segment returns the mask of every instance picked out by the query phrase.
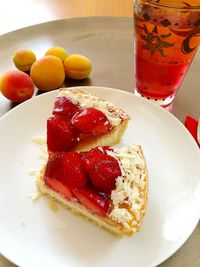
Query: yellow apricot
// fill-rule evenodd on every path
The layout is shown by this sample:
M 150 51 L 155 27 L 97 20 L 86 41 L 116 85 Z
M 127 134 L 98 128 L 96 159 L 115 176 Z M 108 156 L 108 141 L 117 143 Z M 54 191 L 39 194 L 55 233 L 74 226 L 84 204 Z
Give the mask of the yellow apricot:
M 64 61 L 68 56 L 68 54 L 64 48 L 60 47 L 51 47 L 53 48 L 49 48 L 46 52 L 45 55 L 51 55 L 55 56 L 59 58 L 64 62 Z
M 78 54 L 74 54 L 67 57 L 64 62 L 64 66 L 66 75 L 71 78 L 77 80 L 79 80 L 87 78 L 90 74 L 92 69 L 92 65 L 90 60 L 86 57 Z
M 13 55 L 13 61 L 16 67 L 17 68 L 22 71 L 29 71 L 32 65 L 36 60 L 36 57 L 33 51 L 29 49 L 21 48 L 15 51 Z
M 30 72 L 30 76 L 37 87 L 42 91 L 47 91 L 55 89 L 61 86 L 64 81 L 65 77 L 65 73 L 63 64 L 61 60 L 57 57 L 50 55 L 43 57 L 36 61 L 34 63 L 31 68 Z

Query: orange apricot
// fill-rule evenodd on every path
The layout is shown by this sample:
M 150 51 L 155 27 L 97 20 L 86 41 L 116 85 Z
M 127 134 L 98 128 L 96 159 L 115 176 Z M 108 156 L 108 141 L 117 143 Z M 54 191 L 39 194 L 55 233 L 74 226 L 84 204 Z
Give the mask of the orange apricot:
M 0 78 L 0 89 L 2 94 L 8 99 L 14 102 L 22 102 L 32 97 L 32 96 L 34 92 L 34 84 L 31 78 L 25 73 L 21 71 L 17 70 L 12 70 L 14 71 L 8 71 L 3 73 Z
M 57 57 L 51 55 L 47 55 L 34 62 L 34 63 L 31 68 L 30 72 L 30 76 L 37 87 L 42 91 L 47 91 L 55 89 L 61 86 L 64 81 L 65 77 L 65 73 L 63 64 L 61 60 Z

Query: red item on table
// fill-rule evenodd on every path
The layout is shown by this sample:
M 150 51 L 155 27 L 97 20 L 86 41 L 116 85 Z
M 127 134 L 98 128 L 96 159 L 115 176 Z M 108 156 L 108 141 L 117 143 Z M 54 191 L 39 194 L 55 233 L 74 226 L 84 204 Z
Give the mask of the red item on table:
M 187 116 L 185 121 L 185 125 L 186 127 L 189 131 L 195 140 L 199 147 L 200 149 L 200 145 L 197 139 L 197 135 L 198 121 L 189 116 Z

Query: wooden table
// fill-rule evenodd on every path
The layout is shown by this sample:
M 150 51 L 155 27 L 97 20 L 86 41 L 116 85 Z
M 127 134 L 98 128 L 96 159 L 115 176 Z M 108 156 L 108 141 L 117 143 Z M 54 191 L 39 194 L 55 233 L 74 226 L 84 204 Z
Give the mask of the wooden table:
M 78 85 L 98 85 L 117 88 L 128 91 L 132 91 L 133 85 L 132 77 L 133 69 L 132 24 L 132 18 L 116 18 L 106 17 L 104 18 L 93 18 L 65 20 L 50 24 L 39 25 L 37 28 L 34 27 L 11 33 L 0 37 L 0 50 L 4 61 L 0 60 L 0 68 L 1 72 L 8 69 L 13 68 L 11 61 L 11 56 L 14 49 L 25 44 L 32 48 L 37 52 L 39 56 L 43 53 L 47 47 L 54 45 L 60 45 L 64 47 L 71 53 L 78 52 L 86 55 L 92 60 L 94 69 L 90 80 L 79 82 L 68 83 L 67 85 L 75 86 Z M 58 5 L 55 4 L 56 1 L 49 1 L 40 1 L 41 8 L 45 9 L 49 6 L 48 10 L 55 11 L 52 17 L 43 17 L 47 20 L 50 20 L 67 16 L 72 17 L 78 15 L 82 16 L 89 15 L 124 15 L 131 16 L 132 12 L 130 10 L 132 1 L 109 1 L 117 5 L 111 9 L 112 4 L 106 5 L 107 1 L 57 1 Z M 199 103 L 200 95 L 200 89 L 197 84 L 199 73 L 198 54 L 174 102 L 172 113 L 183 122 L 187 113 L 197 119 L 200 112 L 200 107 Z M 200 266 L 200 225 L 199 223 L 194 232 L 185 244 L 170 258 L 159 266 L 184 266 L 195 267 Z M 0 96 L 0 116 L 12 108 L 10 102 Z M 2 33 L 26 25 L 25 20 L 20 24 L 12 22 L 11 25 L 0 27 L 0 32 Z M 6 267 L 15 266 L 2 256 L 0 256 L 0 267 Z M 63 36 L 53 36 L 52 32 L 63 26 Z M 44 36 L 43 40 L 37 40 L 38 33 Z M 31 20 L 26 24 L 37 23 L 42 21 Z M 71 34 L 67 36 L 67 29 L 69 26 L 71 30 Z M 37 1 L 31 1 L 31 5 L 38 5 Z M 82 26 L 82 32 L 80 37 L 78 30 Z M 84 9 L 79 3 L 84 2 Z M 5 19 L 5 12 L 0 14 Z M 27 1 L 17 1 L 17 3 L 24 3 Z M 73 6 L 78 8 L 73 12 Z M 101 6 L 103 9 L 94 9 Z M 126 3 L 126 8 L 121 4 Z

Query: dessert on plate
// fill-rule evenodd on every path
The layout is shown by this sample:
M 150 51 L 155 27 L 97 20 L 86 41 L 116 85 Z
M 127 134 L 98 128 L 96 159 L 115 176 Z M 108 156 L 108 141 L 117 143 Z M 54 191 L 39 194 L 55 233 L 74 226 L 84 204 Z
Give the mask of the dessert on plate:
M 52 116 L 47 121 L 47 137 L 48 159 L 45 165 L 41 170 L 36 180 L 37 186 L 41 193 L 45 194 L 61 203 L 74 213 L 82 216 L 114 234 L 118 236 L 127 235 L 132 235 L 138 231 L 146 210 L 148 187 L 147 167 L 142 150 L 140 145 L 129 146 L 118 149 L 110 146 L 119 143 L 127 126 L 130 116 L 122 110 L 115 107 L 110 103 L 103 99 L 86 92 L 75 90 L 61 89 L 58 96 L 55 101 L 53 109 Z
M 131 235 L 138 231 L 146 210 L 147 192 L 147 171 L 145 161 L 140 146 L 127 147 L 120 149 L 114 149 L 108 146 L 102 147 L 96 147 L 87 152 L 78 152 L 74 151 L 66 152 L 57 152 L 50 155 L 47 165 L 42 169 L 37 179 L 37 185 L 40 191 L 60 202 L 77 214 L 81 215 L 94 222 L 101 227 L 118 236 L 126 234 Z
M 108 145 L 112 146 L 119 143 L 127 127 L 130 117 L 128 114 L 121 109 L 114 107 L 113 104 L 100 97 L 90 93 L 78 90 L 73 90 L 62 88 L 59 92 L 58 96 L 55 100 L 52 115 L 47 121 L 47 143 L 49 152 L 64 151 L 76 150 L 77 151 L 86 151 L 95 146 Z

